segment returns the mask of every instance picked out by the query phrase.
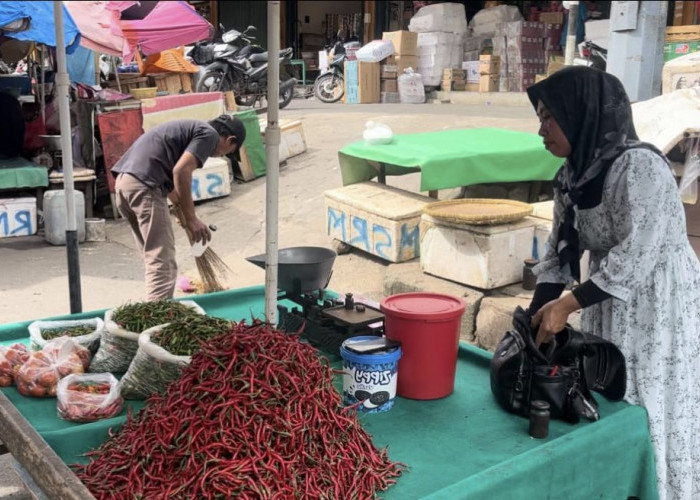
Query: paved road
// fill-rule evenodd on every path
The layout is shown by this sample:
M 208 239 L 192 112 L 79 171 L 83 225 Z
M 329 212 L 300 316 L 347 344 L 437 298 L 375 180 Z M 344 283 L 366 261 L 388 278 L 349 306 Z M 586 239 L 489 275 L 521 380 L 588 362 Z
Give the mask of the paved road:
M 279 247 L 302 245 L 331 245 L 325 233 L 323 191 L 342 186 L 336 152 L 344 145 L 361 139 L 364 123 L 369 120 L 382 121 L 390 125 L 396 134 L 468 127 L 499 127 L 521 131 L 536 132 L 536 117 L 530 108 L 444 104 L 408 105 L 393 104 L 377 105 L 327 105 L 311 100 L 294 100 L 279 116 L 284 119 L 299 119 L 303 121 L 308 148 L 306 153 L 289 160 L 280 172 L 279 227 Z M 69 313 L 69 305 L 65 247 L 53 247 L 37 236 L 0 240 L 0 298 L 0 324 Z M 250 182 L 232 185 L 231 197 L 199 203 L 196 211 L 204 221 L 218 226 L 212 248 L 234 269 L 229 285 L 233 288 L 264 283 L 264 271 L 245 261 L 244 257 L 264 252 L 265 245 L 265 177 Z M 83 310 L 112 307 L 127 301 L 141 300 L 143 296 L 143 268 L 126 223 L 107 219 L 107 242 L 81 244 L 80 262 Z M 376 299 L 381 298 L 385 262 L 357 251 L 337 258 L 330 287 L 341 292 L 350 291 Z M 181 273 L 196 277 L 194 262 L 189 253 L 184 232 L 176 228 L 178 262 Z M 388 184 L 418 192 L 419 181 L 417 173 L 405 176 L 389 178 Z M 454 196 L 456 191 L 440 191 L 441 200 Z

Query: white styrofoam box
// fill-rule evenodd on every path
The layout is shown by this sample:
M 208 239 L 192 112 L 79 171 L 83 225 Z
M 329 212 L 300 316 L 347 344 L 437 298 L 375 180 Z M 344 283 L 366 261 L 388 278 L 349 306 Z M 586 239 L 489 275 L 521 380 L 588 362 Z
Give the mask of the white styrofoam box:
M 678 90 L 696 87 L 700 87 L 700 52 L 695 52 L 670 60 L 664 64 L 662 72 L 662 93 L 664 94 Z
M 307 148 L 302 120 L 286 120 L 284 119 L 279 121 L 280 134 L 279 155 L 279 161 L 281 162 L 305 152 Z M 264 140 L 267 123 L 266 119 L 260 119 L 259 122 L 264 142 Z
M 230 171 L 231 167 L 230 160 L 225 157 L 210 157 L 204 164 L 202 168 L 194 171 L 192 178 L 192 195 L 193 201 L 197 201 L 222 197 L 230 195 L 231 191 L 231 176 Z
M 543 219 L 547 221 L 552 221 L 554 213 L 554 200 L 548 200 L 550 201 L 537 202 L 531 204 L 533 208 L 533 212 L 531 216 L 539 219 Z
M 391 262 L 401 262 L 413 259 L 420 254 L 419 227 L 422 210 L 426 205 L 435 200 L 418 194 L 374 182 L 363 182 L 325 191 L 324 195 L 327 221 L 327 234 L 332 237 Z
M 500 5 L 484 9 L 476 13 L 470 22 L 469 25 L 474 35 L 491 35 L 497 31 L 497 24 L 521 20 L 522 16 L 517 6 Z
M 44 239 L 51 244 L 56 245 L 66 245 L 66 199 L 65 190 L 49 190 L 44 192 L 43 203 L 44 227 Z M 84 242 L 86 238 L 85 217 L 85 201 L 84 194 L 80 191 L 76 190 L 74 193 L 74 203 L 76 222 L 76 226 L 79 242 Z
M 523 261 L 531 256 L 536 222 L 530 217 L 514 223 L 484 226 L 456 224 L 436 219 L 425 214 L 421 216 L 420 231 L 421 242 L 420 257 L 421 268 L 424 272 L 453 281 L 482 289 L 491 289 L 519 282 L 522 278 Z
M 480 78 L 479 69 L 480 64 L 478 60 L 476 61 L 466 61 L 462 63 L 462 67 L 466 72 L 466 81 L 469 83 L 479 83 L 479 76 Z
M 355 55 L 357 60 L 367 62 L 379 62 L 394 54 L 394 48 L 393 43 L 389 40 L 374 40 L 358 49 Z
M 422 50 L 425 51 L 425 47 L 446 46 L 451 46 L 459 42 L 460 38 L 453 33 L 445 32 L 423 32 L 418 34 L 417 40 L 418 54 L 421 54 Z
M 459 33 L 466 33 L 467 29 L 466 12 L 463 4 L 459 3 L 442 3 L 425 6 L 421 8 L 411 19 L 409 23 L 409 30 L 413 32 L 426 32 L 437 31 Z
M 10 198 L 0 199 L 0 238 L 27 236 L 35 234 L 37 230 L 37 209 L 36 198 L 32 197 L 25 197 L 21 198 Z
M 540 219 L 536 219 L 536 223 L 534 236 L 536 241 L 537 254 L 537 258 L 541 259 L 545 256 L 548 249 L 548 242 L 549 236 L 552 230 L 552 226 L 551 222 Z

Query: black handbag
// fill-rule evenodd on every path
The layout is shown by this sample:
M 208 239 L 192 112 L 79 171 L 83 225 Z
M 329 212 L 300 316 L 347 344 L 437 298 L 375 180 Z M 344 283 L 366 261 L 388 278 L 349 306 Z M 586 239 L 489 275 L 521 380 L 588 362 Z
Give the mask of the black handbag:
M 598 420 L 598 405 L 590 390 L 596 391 L 613 401 L 622 400 L 626 389 L 625 358 L 614 344 L 600 337 L 575 330 L 569 326 L 541 348 L 535 346 L 535 334 L 530 326 L 530 318 L 527 312 L 518 306 L 513 316 L 513 329 L 507 332 L 499 343 L 491 360 L 490 373 L 491 390 L 498 404 L 508 411 L 525 417 L 529 417 L 530 401 L 543 400 L 550 404 L 550 416 L 576 424 L 582 416 L 592 421 Z

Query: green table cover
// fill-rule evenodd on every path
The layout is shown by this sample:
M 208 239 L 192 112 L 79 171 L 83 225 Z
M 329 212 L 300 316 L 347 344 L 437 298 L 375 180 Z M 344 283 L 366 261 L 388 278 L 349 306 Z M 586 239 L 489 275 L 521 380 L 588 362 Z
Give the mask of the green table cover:
M 580 499 L 624 499 L 633 495 L 646 500 L 657 498 L 653 452 L 649 436 L 645 409 L 622 402 L 612 403 L 599 396 L 601 420 L 594 423 L 585 422 L 574 426 L 560 421 L 551 421 L 549 438 L 537 441 L 528 436 L 528 420 L 503 412 L 494 402 L 490 391 L 488 370 L 491 353 L 461 343 L 459 353 L 454 394 L 440 400 L 420 401 L 398 398 L 390 412 L 360 416 L 362 423 L 372 436 L 376 446 L 388 446 L 390 458 L 408 464 L 408 469 L 382 497 L 388 499 L 488 499 L 503 498 L 523 500 L 553 498 Z M 124 421 L 124 415 L 108 420 L 85 424 L 74 424 L 62 421 L 56 416 L 55 399 L 23 398 L 14 388 L 4 388 L 4 392 L 65 462 L 72 463 L 81 460 L 80 454 L 96 446 L 107 437 L 107 429 Z M 210 314 L 234 320 L 264 316 L 264 287 L 252 287 L 191 297 Z M 27 322 L 0 326 L 0 338 L 4 344 L 27 339 Z M 101 315 L 102 311 L 71 316 L 77 318 Z M 140 408 L 142 403 L 129 402 L 134 409 Z
M 395 135 L 391 143 L 382 145 L 370 145 L 363 141 L 350 144 L 338 151 L 343 185 L 370 180 L 378 174 L 378 164 L 385 164 L 386 175 L 403 175 L 420 170 L 421 178 L 420 191 L 436 190 L 485 183 L 533 181 L 551 181 L 564 161 L 555 157 L 544 148 L 542 140 L 538 135 L 494 128 L 476 128 L 399 135 Z
M 0 189 L 14 189 L 23 188 L 46 187 L 49 185 L 48 169 L 47 168 L 20 157 L 11 159 L 0 159 Z

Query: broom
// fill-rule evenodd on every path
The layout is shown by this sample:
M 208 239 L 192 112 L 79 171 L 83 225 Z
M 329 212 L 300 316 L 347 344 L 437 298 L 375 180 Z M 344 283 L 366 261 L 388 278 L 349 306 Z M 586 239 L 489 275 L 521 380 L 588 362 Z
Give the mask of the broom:
M 208 246 L 200 257 L 195 257 L 196 264 L 202 283 L 202 288 L 205 293 L 224 290 L 225 288 L 220 281 L 220 278 L 226 277 L 231 271 L 224 261 L 212 250 L 211 246 Z M 192 234 L 184 223 L 184 216 L 181 207 L 175 203 L 172 208 L 172 212 L 187 234 L 190 244 L 195 243 Z

